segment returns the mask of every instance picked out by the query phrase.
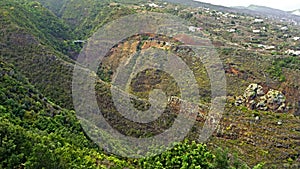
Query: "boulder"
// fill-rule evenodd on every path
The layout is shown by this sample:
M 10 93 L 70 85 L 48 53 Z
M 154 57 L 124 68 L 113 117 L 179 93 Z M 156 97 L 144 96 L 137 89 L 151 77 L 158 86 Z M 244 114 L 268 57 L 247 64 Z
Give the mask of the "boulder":
M 247 102 L 251 100 L 255 99 L 256 95 L 257 87 L 258 89 L 258 84 L 250 84 L 245 91 L 243 97 L 244 95 L 244 97 L 247 101 Z
M 247 101 L 248 103 L 250 100 L 254 100 L 257 96 L 261 96 L 265 95 L 264 90 L 263 92 L 263 87 L 257 84 L 253 83 L 254 84 L 250 84 L 245 91 L 243 96 Z
M 284 95 L 279 91 L 271 89 L 266 95 L 267 100 L 267 104 L 270 109 L 274 111 L 284 111 L 286 107 L 285 105 L 286 99 Z

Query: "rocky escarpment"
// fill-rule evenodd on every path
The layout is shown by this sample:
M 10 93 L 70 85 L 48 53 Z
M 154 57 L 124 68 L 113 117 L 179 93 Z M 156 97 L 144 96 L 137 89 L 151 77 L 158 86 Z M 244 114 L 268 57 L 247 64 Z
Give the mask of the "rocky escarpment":
M 263 87 L 261 85 L 255 84 L 250 84 L 245 91 L 243 95 L 236 98 L 235 105 L 237 106 L 244 105 L 248 107 L 249 109 L 254 110 L 270 111 L 279 112 L 286 112 L 289 108 L 286 104 L 286 98 L 282 92 L 277 90 L 271 89 L 267 91 L 264 91 Z

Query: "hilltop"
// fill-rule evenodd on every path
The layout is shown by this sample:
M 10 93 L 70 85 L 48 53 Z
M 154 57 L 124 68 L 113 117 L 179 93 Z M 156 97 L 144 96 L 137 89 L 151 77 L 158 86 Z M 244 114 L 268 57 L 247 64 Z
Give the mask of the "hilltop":
M 300 9 L 296 10 L 290 12 L 291 14 L 300 16 Z

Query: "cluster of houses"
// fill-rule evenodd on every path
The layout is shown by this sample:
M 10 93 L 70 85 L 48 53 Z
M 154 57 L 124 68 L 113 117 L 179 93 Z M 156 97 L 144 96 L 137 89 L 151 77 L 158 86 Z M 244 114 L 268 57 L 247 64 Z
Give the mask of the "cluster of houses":
M 226 31 L 230 33 L 235 33 L 239 32 L 239 28 L 237 24 L 236 23 L 235 19 L 251 19 L 248 24 L 251 24 L 249 31 L 250 32 L 252 32 L 254 37 L 258 35 L 261 36 L 267 36 L 266 32 L 268 32 L 269 31 L 264 24 L 268 18 L 259 18 L 257 17 L 255 18 L 243 16 L 240 16 L 227 12 L 216 11 L 209 8 L 203 7 L 199 7 L 193 11 L 189 11 L 189 10 L 186 12 L 190 12 L 193 14 L 203 13 L 210 16 L 214 17 L 222 23 L 231 19 L 231 23 L 228 24 L 228 27 Z M 300 37 L 292 37 L 288 35 L 289 27 L 286 25 L 277 25 L 277 31 L 280 31 L 286 34 L 282 35 L 287 38 L 291 38 L 291 40 L 296 41 L 300 41 Z M 141 5 L 142 7 L 161 8 L 167 7 L 168 3 L 167 2 L 161 3 L 148 2 L 149 3 Z M 272 45 L 258 44 L 257 47 L 264 50 L 276 50 L 277 48 L 276 46 Z M 191 32 L 200 32 L 204 29 L 201 27 L 189 26 L 188 29 Z M 300 56 L 300 51 L 297 51 L 289 49 L 285 53 L 289 55 L 298 56 Z M 78 40 L 73 42 L 75 43 L 85 43 L 84 41 Z M 222 30 L 218 30 L 221 28 L 216 28 L 216 32 L 224 31 Z M 174 10 L 178 10 L 176 6 Z
M 164 6 L 163 5 L 165 5 L 169 4 L 166 2 L 162 3 L 164 4 L 162 5 L 159 5 L 153 2 L 151 3 L 149 3 L 145 5 L 144 4 L 140 6 L 143 6 L 141 7 L 147 6 L 153 8 L 164 8 Z
M 272 45 L 270 45 L 258 44 L 257 47 L 266 50 L 276 50 L 276 46 Z M 256 28 L 252 29 L 252 33 L 257 34 L 259 34 L 263 32 L 263 31 L 267 31 L 266 27 L 261 26 L 263 27 L 256 26 Z M 300 56 L 300 51 L 297 51 L 289 49 L 284 53 L 286 54 L 294 56 Z M 264 23 L 264 19 L 257 18 L 255 19 L 254 19 L 252 23 L 256 24 L 260 24 Z M 282 26 L 278 25 L 278 30 L 285 32 L 289 30 L 288 26 Z M 228 29 L 227 32 L 233 33 L 237 32 L 237 28 L 230 28 L 232 29 Z M 300 41 L 300 37 L 292 37 L 291 39 L 295 41 Z M 287 35 L 286 33 L 285 35 Z

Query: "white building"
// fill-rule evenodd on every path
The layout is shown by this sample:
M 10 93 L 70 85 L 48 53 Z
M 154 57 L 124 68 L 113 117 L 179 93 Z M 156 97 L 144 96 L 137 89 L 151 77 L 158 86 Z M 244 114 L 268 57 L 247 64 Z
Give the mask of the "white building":
M 262 31 L 260 30 L 253 30 L 253 33 L 260 33 Z
M 300 38 L 300 37 L 293 37 L 293 40 L 298 41 Z
M 255 19 L 254 22 L 257 23 L 263 23 L 265 21 L 262 19 Z
M 271 46 L 260 44 L 258 44 L 259 49 L 260 48 L 263 48 L 267 50 L 274 50 L 277 48 L 275 46 Z
M 286 31 L 288 30 L 288 27 L 286 26 L 282 27 L 281 26 L 281 30 Z
M 265 49 L 268 50 L 275 50 L 276 47 L 274 46 L 265 46 Z
M 201 29 L 203 28 L 193 26 L 189 26 L 188 30 L 189 28 L 189 31 L 194 32 L 203 30 Z
M 228 32 L 232 33 L 236 32 L 236 29 L 232 29 L 234 28 L 227 30 Z
M 149 4 L 148 6 L 156 8 L 160 7 L 160 6 L 154 3 Z
M 290 55 L 299 56 L 300 56 L 300 51 L 297 51 L 291 50 L 290 49 L 285 52 L 285 53 Z

